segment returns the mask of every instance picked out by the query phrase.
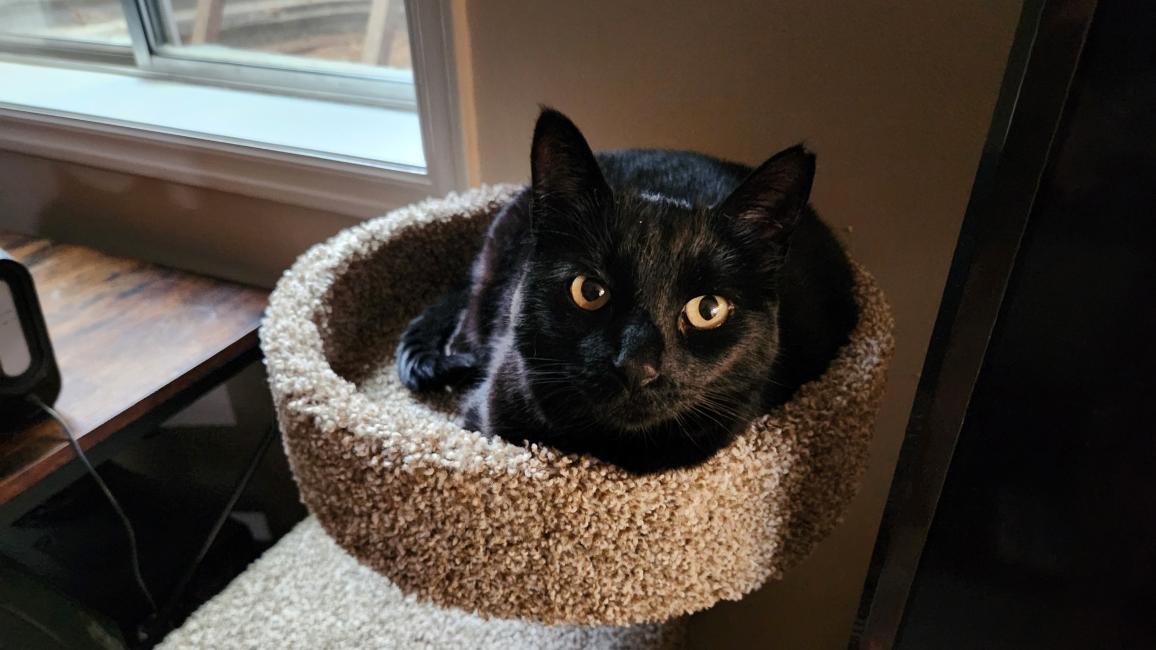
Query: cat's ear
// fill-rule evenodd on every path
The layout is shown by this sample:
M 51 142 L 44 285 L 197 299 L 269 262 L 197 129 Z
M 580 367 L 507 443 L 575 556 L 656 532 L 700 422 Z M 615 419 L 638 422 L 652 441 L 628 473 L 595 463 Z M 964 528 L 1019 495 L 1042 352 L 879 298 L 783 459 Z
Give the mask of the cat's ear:
M 535 126 L 531 156 L 533 198 L 536 203 L 582 205 L 591 199 L 597 201 L 608 197 L 610 192 L 591 149 L 577 127 L 564 114 L 549 108 L 543 108 Z
M 740 232 L 754 240 L 784 244 L 800 221 L 808 201 L 815 172 L 815 155 L 800 144 L 778 153 L 754 170 L 731 194 L 720 206 L 719 210 L 726 217 L 733 220 Z

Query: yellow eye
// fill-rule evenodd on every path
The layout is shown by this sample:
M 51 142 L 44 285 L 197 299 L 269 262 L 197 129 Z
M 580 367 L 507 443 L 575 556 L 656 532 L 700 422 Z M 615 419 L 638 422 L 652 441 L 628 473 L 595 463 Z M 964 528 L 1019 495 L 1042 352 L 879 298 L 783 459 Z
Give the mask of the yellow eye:
M 601 283 L 584 275 L 579 275 L 570 283 L 570 295 L 575 304 L 581 309 L 589 311 L 595 311 L 606 305 L 610 298 L 609 290 Z
M 687 321 L 694 329 L 705 330 L 714 329 L 720 326 L 729 318 L 734 308 L 733 303 L 721 296 L 715 295 L 702 295 L 689 300 L 684 307 L 684 313 Z

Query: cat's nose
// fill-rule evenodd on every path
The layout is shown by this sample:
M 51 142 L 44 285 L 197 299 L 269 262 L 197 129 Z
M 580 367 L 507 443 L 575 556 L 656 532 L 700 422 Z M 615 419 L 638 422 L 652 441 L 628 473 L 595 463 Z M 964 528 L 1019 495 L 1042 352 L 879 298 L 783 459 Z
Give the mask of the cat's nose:
M 621 379 L 630 390 L 636 390 L 652 383 L 660 376 L 659 367 L 663 351 L 661 335 L 648 316 L 639 309 L 631 314 L 622 332 L 618 351 L 613 360 L 613 364 Z
M 635 375 L 635 380 L 640 387 L 646 386 L 659 377 L 659 371 L 655 366 L 649 363 L 641 363 L 637 368 Z
M 616 363 L 615 365 L 630 387 L 644 387 L 655 381 L 659 376 L 659 370 L 652 362 L 644 360 L 628 359 Z

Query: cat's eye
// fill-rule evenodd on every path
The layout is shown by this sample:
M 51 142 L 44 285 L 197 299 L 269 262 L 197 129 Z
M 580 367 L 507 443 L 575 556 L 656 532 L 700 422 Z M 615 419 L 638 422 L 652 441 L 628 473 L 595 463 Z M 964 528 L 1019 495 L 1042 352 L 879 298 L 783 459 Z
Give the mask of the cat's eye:
M 608 288 L 600 282 L 580 273 L 570 284 L 570 295 L 575 304 L 581 309 L 589 311 L 595 311 L 606 305 L 611 297 Z
M 683 312 L 687 323 L 692 327 L 699 330 L 705 330 L 714 329 L 720 326 L 729 318 L 734 308 L 733 303 L 721 296 L 715 295 L 702 295 L 692 299 L 685 304 Z

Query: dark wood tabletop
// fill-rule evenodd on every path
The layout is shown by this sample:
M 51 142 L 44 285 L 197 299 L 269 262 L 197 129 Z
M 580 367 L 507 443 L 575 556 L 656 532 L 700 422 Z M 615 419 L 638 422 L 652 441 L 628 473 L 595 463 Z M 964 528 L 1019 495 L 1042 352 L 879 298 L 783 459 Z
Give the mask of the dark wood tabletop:
M 248 355 L 257 358 L 257 329 L 268 296 L 265 291 L 110 255 L 80 246 L 62 244 L 0 230 L 0 247 L 31 269 L 62 379 L 62 389 L 55 406 L 70 423 L 86 451 L 134 423 L 138 423 L 192 389 L 204 390 L 203 382 L 221 368 Z M 43 416 L 19 425 L 0 423 L 0 505 L 10 501 L 72 460 L 74 455 L 58 425 Z

